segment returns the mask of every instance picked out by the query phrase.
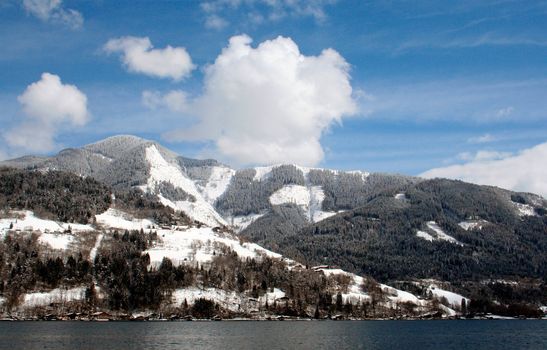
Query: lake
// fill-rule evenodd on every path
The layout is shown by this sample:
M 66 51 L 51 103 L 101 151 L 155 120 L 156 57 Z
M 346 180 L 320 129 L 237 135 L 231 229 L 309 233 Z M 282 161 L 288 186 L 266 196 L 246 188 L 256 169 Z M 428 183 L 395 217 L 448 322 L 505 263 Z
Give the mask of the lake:
M 0 349 L 7 349 L 175 349 L 398 349 L 547 349 L 547 321 L 533 320 L 474 320 L 436 321 L 276 321 L 164 322 L 0 322 Z

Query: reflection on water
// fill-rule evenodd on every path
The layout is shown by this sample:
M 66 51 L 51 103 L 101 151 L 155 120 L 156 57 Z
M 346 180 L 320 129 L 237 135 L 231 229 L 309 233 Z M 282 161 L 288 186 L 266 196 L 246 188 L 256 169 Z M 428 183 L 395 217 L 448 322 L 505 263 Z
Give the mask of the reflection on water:
M 547 349 L 547 321 L 510 321 L 313 321 L 269 322 L 243 321 L 207 322 L 109 322 L 102 323 L 86 322 L 0 322 L 0 349 L 7 349 L 220 349 L 416 349 Z

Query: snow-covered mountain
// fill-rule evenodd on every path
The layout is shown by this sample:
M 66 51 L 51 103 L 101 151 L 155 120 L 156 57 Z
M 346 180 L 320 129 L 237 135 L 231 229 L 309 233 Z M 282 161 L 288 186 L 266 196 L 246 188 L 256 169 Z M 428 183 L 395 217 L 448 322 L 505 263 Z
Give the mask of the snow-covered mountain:
M 358 185 L 365 183 L 369 173 L 360 171 L 346 172 L 306 168 L 293 165 L 282 165 L 236 170 L 212 160 L 197 160 L 182 157 L 154 142 L 132 136 L 123 136 L 111 137 L 78 149 L 67 149 L 52 157 L 24 157 L 0 163 L 0 164 L 20 168 L 47 169 L 68 171 L 84 176 L 90 176 L 113 187 L 137 187 L 147 192 L 156 194 L 164 204 L 178 210 L 182 210 L 190 217 L 211 227 L 220 226 L 230 226 L 239 231 L 247 227 L 255 220 L 269 213 L 274 206 L 293 205 L 299 208 L 299 214 L 309 222 L 317 222 L 353 206 L 324 208 L 325 193 L 321 182 L 333 182 L 343 178 Z M 245 208 L 233 202 L 234 201 L 244 201 Z
M 317 269 L 344 281 L 350 275 L 350 284 L 333 291 L 347 298 L 346 294 L 357 293 L 361 301 L 371 291 L 362 292 L 360 276 L 371 276 L 386 284 L 404 281 L 406 290 L 418 290 L 422 298 L 426 288 L 434 295 L 444 283 L 455 282 L 461 286 L 460 293 L 465 295 L 483 288 L 485 278 L 514 281 L 544 279 L 547 259 L 544 253 L 547 246 L 547 202 L 539 196 L 449 180 L 426 180 L 405 176 L 354 171 L 346 172 L 286 164 L 237 170 L 213 160 L 199 160 L 182 157 L 154 142 L 131 136 L 117 136 L 77 149 L 67 149 L 52 157 L 25 157 L 4 162 L 0 165 L 33 170 L 62 170 L 96 180 L 118 190 L 138 189 L 159 200 L 163 205 L 185 213 L 192 221 L 183 225 L 164 227 L 150 216 L 138 219 L 114 205 L 105 211 L 109 202 L 99 197 L 88 210 L 67 214 L 67 208 L 62 208 L 65 216 L 95 217 L 95 221 L 84 225 L 71 224 L 71 233 L 65 235 L 68 223 L 43 222 L 31 212 L 22 212 L 1 222 L 2 233 L 39 227 L 39 243 L 58 251 L 74 248 L 93 258 L 114 236 L 108 231 L 116 228 L 132 230 L 155 228 L 159 236 L 147 250 L 151 266 L 158 266 L 167 257 L 176 265 L 209 262 L 220 250 L 233 251 L 241 258 L 276 257 L 286 262 L 289 269 L 298 261 L 309 266 L 325 265 Z M 202 294 L 236 303 L 242 296 L 217 290 L 187 289 L 172 294 L 180 299 L 194 300 Z M 288 292 L 287 287 L 276 286 L 262 297 L 265 301 Z M 91 228 L 97 239 L 91 244 L 88 237 L 83 247 L 81 233 Z M 435 289 L 429 284 L 414 285 L 428 279 L 441 280 Z M 397 301 L 402 292 L 394 291 L 388 299 Z M 538 295 L 535 290 L 517 292 Z M 543 284 L 532 282 L 532 289 Z M 342 272 L 332 265 L 350 272 Z

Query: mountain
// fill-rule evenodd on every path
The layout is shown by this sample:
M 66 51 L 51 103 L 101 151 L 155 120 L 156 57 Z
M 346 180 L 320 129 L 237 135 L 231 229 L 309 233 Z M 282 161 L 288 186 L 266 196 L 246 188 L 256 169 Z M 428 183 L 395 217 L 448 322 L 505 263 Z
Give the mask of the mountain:
M 68 171 L 86 177 L 90 177 L 115 188 L 139 188 L 145 192 L 156 194 L 164 204 L 184 212 L 196 220 L 212 226 L 225 225 L 242 230 L 258 218 L 275 215 L 275 208 L 288 205 L 297 208 L 294 212 L 300 221 L 308 223 L 320 221 L 341 211 L 352 209 L 366 203 L 369 197 L 382 190 L 415 182 L 419 179 L 395 175 L 373 174 L 359 171 L 347 172 L 299 167 L 295 165 L 283 165 L 234 170 L 214 160 L 199 160 L 182 157 L 154 142 L 133 136 L 116 136 L 76 149 L 66 149 L 51 157 L 35 157 L 31 156 L 0 162 L 0 165 L 23 169 Z
M 1 168 L 0 177 L 0 316 L 9 319 L 136 319 L 223 318 L 242 317 L 260 319 L 285 317 L 354 318 L 403 317 L 407 318 L 453 316 L 466 312 L 468 299 L 432 281 L 424 282 L 421 293 L 413 294 L 342 270 L 326 266 L 309 267 L 239 238 L 230 229 L 206 226 L 162 204 L 157 196 L 137 190 L 115 189 L 93 179 L 55 170 L 35 171 Z
M 545 282 L 547 278 L 547 203 L 542 197 L 527 193 L 517 193 L 493 187 L 473 185 L 458 181 L 440 179 L 428 180 L 414 177 L 358 171 L 349 172 L 284 165 L 235 170 L 214 160 L 198 160 L 181 157 L 157 143 L 132 136 L 117 136 L 77 149 L 67 149 L 52 157 L 25 157 L 0 163 L 1 165 L 30 170 L 56 169 L 92 178 L 116 190 L 140 190 L 166 207 L 182 212 L 197 223 L 213 228 L 232 230 L 240 236 L 293 259 L 312 265 L 336 266 L 352 273 L 373 277 L 383 283 L 396 284 L 413 291 L 417 282 L 432 279 L 449 283 L 466 295 L 484 294 L 491 299 L 505 300 L 507 294 L 527 295 L 515 298 L 545 305 L 547 301 Z M 524 286 L 527 292 L 518 291 L 516 285 Z

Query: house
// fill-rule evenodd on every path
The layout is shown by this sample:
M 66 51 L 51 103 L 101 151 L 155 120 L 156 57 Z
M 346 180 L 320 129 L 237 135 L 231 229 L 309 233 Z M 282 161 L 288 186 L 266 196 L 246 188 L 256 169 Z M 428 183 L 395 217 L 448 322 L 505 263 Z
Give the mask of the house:
M 91 314 L 91 319 L 97 321 L 106 321 L 110 320 L 112 316 L 108 313 L 103 311 L 99 311 Z

